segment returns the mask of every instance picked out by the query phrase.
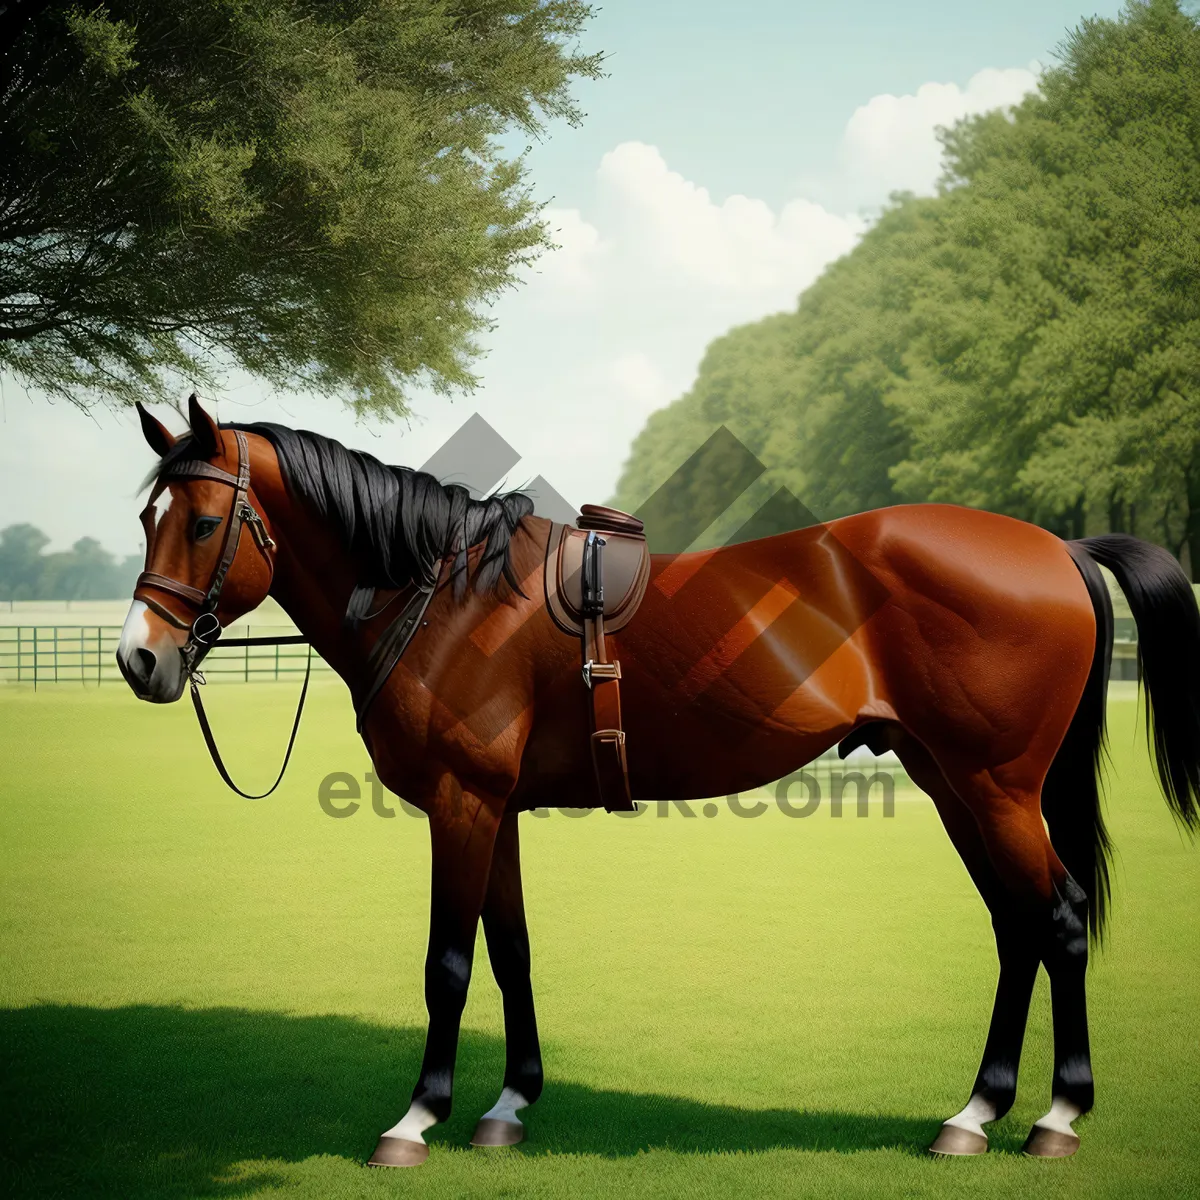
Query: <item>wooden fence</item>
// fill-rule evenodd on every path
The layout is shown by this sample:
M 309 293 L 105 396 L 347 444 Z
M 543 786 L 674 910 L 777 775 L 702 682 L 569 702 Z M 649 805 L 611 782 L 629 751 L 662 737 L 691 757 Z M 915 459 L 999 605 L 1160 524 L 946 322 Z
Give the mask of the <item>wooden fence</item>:
M 42 684 L 67 682 L 95 686 L 122 681 L 115 656 L 121 633 L 120 625 L 0 625 L 0 682 Z M 201 671 L 209 682 L 277 681 L 305 671 L 307 646 L 222 647 L 218 645 L 206 658 Z M 313 672 L 330 670 L 315 652 L 313 658 Z M 230 636 L 254 636 L 249 626 L 238 626 Z M 258 630 L 265 634 L 287 633 L 291 631 L 274 625 Z

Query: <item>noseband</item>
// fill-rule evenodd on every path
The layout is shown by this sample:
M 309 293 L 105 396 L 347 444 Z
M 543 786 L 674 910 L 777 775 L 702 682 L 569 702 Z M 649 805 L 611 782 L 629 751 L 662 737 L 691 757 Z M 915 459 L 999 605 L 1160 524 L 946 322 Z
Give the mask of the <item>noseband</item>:
M 277 788 L 287 768 L 303 710 L 311 669 L 311 645 L 304 681 L 287 749 L 277 779 L 269 790 L 256 796 L 246 793 L 233 782 L 222 761 L 200 698 L 199 685 L 204 682 L 197 667 L 220 637 L 222 627 L 217 612 L 221 592 L 237 552 L 243 527 L 247 527 L 267 564 L 273 583 L 275 566 L 271 552 L 277 548 L 260 515 L 249 500 L 249 452 L 243 431 L 234 429 L 238 455 L 238 469 L 235 475 L 202 460 L 186 460 L 171 465 L 160 475 L 140 517 L 147 539 L 146 564 L 151 563 L 156 533 L 154 504 L 170 481 L 202 478 L 232 487 L 233 494 L 220 557 L 205 591 L 145 568 L 135 583 L 134 596 L 175 627 L 189 631 L 180 653 L 189 678 L 192 702 L 213 762 L 226 785 L 246 799 L 263 799 Z M 152 589 L 175 596 L 197 611 L 190 624 L 151 596 L 137 597 L 142 589 Z M 227 639 L 224 644 L 232 646 L 305 644 L 307 640 L 301 636 Z

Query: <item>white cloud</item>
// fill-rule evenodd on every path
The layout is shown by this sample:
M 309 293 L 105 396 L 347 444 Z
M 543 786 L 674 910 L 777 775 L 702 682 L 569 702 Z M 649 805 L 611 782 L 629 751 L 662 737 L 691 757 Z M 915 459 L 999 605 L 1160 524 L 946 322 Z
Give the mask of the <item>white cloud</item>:
M 564 209 L 549 207 L 541 214 L 556 248 L 537 259 L 535 270 L 550 281 L 572 287 L 586 286 L 594 281 L 593 271 L 597 256 L 602 254 L 610 247 L 601 240 L 599 229 L 584 219 L 578 208 Z
M 1013 106 L 1038 85 L 1035 70 L 1020 68 L 1001 69 L 987 68 L 973 75 L 964 89 L 953 83 L 928 82 L 908 95 L 878 94 L 854 111 L 845 128 L 837 154 L 842 187 L 849 202 L 867 206 L 879 206 L 892 191 L 907 190 L 920 194 L 933 194 L 941 171 L 941 146 L 935 133 L 938 126 L 949 126 L 964 116 Z
M 674 272 L 687 287 L 700 284 L 733 297 L 759 296 L 768 307 L 790 302 L 820 271 L 827 262 L 849 249 L 863 229 L 860 219 L 837 216 L 807 199 L 792 200 L 777 213 L 762 200 L 734 194 L 721 203 L 714 202 L 708 190 L 670 169 L 658 148 L 641 142 L 625 142 L 603 156 L 598 173 L 600 183 L 612 196 L 622 228 L 622 250 L 646 273 Z

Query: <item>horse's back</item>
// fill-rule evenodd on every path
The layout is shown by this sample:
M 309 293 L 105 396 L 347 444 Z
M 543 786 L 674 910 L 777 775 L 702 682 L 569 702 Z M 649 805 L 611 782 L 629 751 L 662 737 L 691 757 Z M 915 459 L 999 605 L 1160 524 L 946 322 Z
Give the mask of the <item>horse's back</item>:
M 865 719 L 895 720 L 921 735 L 973 741 L 986 736 L 1006 751 L 1034 735 L 1060 739 L 1086 680 L 1094 649 L 1095 625 L 1088 592 L 1062 541 L 1039 527 L 984 511 L 945 505 L 913 505 L 877 510 L 758 540 L 695 554 L 653 557 L 650 584 L 637 619 L 617 638 L 627 681 L 630 738 L 664 720 L 694 745 L 720 741 L 723 729 L 739 729 L 739 760 L 752 753 L 766 778 L 791 756 L 812 757 Z M 996 741 L 994 729 L 1009 729 L 1011 736 Z

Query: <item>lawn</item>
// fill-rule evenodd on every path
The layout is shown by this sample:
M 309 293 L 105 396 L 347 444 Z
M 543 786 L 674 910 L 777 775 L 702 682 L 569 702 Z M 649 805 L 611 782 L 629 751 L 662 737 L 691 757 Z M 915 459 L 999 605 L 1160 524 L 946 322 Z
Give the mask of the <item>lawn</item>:
M 987 916 L 927 801 L 902 789 L 893 816 L 832 818 L 825 803 L 811 818 L 714 816 L 522 816 L 526 889 L 548 1082 L 522 1148 L 484 1151 L 466 1147 L 475 1120 L 496 1098 L 503 1066 L 499 999 L 481 942 L 460 1052 L 454 1118 L 432 1134 L 429 1163 L 413 1172 L 363 1168 L 378 1134 L 404 1112 L 420 1058 L 424 1021 L 421 982 L 427 902 L 427 836 L 418 818 L 375 816 L 366 797 L 354 816 L 332 820 L 317 803 L 318 781 L 329 772 L 368 770 L 340 684 L 316 683 L 287 782 L 270 800 L 248 804 L 224 790 L 208 761 L 189 708 L 140 705 L 119 687 L 0 688 L 0 980 L 1 1188 L 6 1194 L 139 1197 L 562 1196 L 1178 1196 L 1196 1191 L 1200 1173 L 1200 853 L 1178 834 L 1150 776 L 1133 702 L 1112 702 L 1111 822 L 1120 852 L 1111 945 L 1093 960 L 1090 991 L 1098 1109 L 1078 1125 L 1084 1146 L 1072 1161 L 1027 1161 L 1018 1147 L 1050 1099 L 1050 1020 L 1044 977 L 1035 1000 L 1016 1110 L 995 1128 L 988 1156 L 939 1162 L 923 1154 L 940 1121 L 964 1103 L 982 1046 L 996 973 Z M 286 734 L 295 688 L 254 683 L 215 689 L 209 710 L 236 778 L 250 786 L 271 777 Z

